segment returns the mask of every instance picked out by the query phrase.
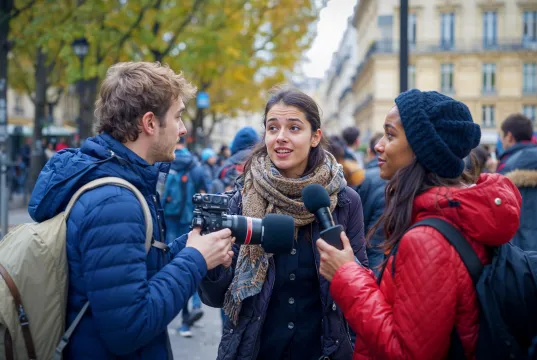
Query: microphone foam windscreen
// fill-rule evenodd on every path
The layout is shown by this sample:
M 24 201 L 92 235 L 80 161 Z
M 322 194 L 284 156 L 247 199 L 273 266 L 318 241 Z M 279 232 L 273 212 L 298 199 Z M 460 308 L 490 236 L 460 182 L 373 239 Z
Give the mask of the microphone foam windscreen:
M 302 196 L 303 202 L 307 210 L 311 213 L 315 213 L 319 208 L 326 207 L 330 207 L 330 199 L 328 194 L 324 187 L 319 184 L 312 184 L 305 187 L 302 191 Z
M 262 245 L 266 253 L 288 253 L 293 249 L 294 235 L 294 218 L 288 215 L 276 214 L 267 214 L 262 221 L 262 225 L 264 230 L 262 244 Z

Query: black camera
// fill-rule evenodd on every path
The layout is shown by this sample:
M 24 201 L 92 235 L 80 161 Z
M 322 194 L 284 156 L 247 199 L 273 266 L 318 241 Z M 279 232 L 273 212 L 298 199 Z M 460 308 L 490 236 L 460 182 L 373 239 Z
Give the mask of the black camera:
M 202 234 L 209 233 L 220 230 L 224 228 L 229 228 L 236 239 L 236 243 L 247 245 L 261 245 L 267 253 L 284 253 L 289 252 L 293 249 L 294 235 L 294 219 L 290 216 L 278 214 L 268 214 L 262 219 L 227 214 L 229 205 L 230 198 L 225 195 L 207 194 L 197 194 L 193 195 L 194 215 L 192 222 L 192 228 L 201 228 Z

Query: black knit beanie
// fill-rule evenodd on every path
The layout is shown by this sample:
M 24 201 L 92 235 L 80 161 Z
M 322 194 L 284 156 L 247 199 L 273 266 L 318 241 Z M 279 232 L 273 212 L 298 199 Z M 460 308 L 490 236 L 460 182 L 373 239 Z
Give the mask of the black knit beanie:
M 479 125 L 474 123 L 468 107 L 463 103 L 434 91 L 424 92 L 414 89 L 400 94 L 395 100 L 406 135 L 408 141 L 420 164 L 430 171 L 444 178 L 455 178 L 461 175 L 465 167 L 463 159 L 480 143 L 481 133 Z

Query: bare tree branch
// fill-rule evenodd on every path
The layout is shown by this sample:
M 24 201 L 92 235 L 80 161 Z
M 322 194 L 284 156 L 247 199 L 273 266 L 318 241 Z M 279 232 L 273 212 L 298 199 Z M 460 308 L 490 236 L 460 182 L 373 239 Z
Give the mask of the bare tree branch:
M 106 53 L 110 52 L 115 46 L 118 50 L 117 55 L 114 62 L 118 62 L 121 50 L 125 43 L 131 36 L 134 30 L 138 28 L 146 12 L 151 6 L 146 4 L 140 11 L 136 20 L 123 35 L 120 39 L 117 44 L 113 44 L 107 49 Z M 162 0 L 157 1 L 160 3 Z
M 21 8 L 18 9 L 14 7 L 11 14 L 4 15 L 4 17 L 0 18 L 0 23 L 14 19 L 21 14 L 32 7 L 37 1 L 38 0 L 33 0 Z
M 173 36 L 169 43 L 168 47 L 162 52 L 161 53 L 161 61 L 163 57 L 168 55 L 175 45 L 175 43 L 179 34 L 181 34 L 192 20 L 195 14 L 196 14 L 200 7 L 203 2 L 203 0 L 195 0 L 195 1 L 189 16 L 187 16 L 179 26 L 177 30 L 175 31 Z

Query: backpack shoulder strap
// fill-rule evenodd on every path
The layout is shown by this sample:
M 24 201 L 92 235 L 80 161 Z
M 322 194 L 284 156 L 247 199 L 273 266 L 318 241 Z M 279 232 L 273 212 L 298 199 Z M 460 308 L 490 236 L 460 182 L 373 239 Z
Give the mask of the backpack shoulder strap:
M 104 177 L 91 181 L 80 188 L 71 198 L 65 210 L 65 217 L 68 217 L 75 203 L 84 192 L 106 185 L 113 185 L 123 187 L 133 192 L 141 204 L 143 210 L 146 226 L 146 233 L 145 248 L 148 253 L 152 244 L 153 225 L 151 213 L 147 202 L 139 190 L 134 185 L 123 179 L 115 177 Z M 89 301 L 87 301 L 79 312 L 74 320 L 63 335 L 55 351 L 54 360 L 61 360 L 63 351 L 68 344 L 72 334 L 82 319 L 89 306 Z
M 125 188 L 133 192 L 142 206 L 145 220 L 146 230 L 145 248 L 148 253 L 151 247 L 153 229 L 153 225 L 151 213 L 147 202 L 141 193 L 134 185 L 123 179 L 115 177 L 104 177 L 91 181 L 80 188 L 71 198 L 65 210 L 65 217 L 68 217 L 75 203 L 84 192 L 106 185 L 113 185 Z
M 455 249 L 458 253 L 462 261 L 466 267 L 470 275 L 475 286 L 478 282 L 484 268 L 479 258 L 471 246 L 465 238 L 460 232 L 460 231 L 448 222 L 439 218 L 427 218 L 412 225 L 407 231 L 418 226 L 429 226 L 434 228 L 442 234 Z

